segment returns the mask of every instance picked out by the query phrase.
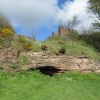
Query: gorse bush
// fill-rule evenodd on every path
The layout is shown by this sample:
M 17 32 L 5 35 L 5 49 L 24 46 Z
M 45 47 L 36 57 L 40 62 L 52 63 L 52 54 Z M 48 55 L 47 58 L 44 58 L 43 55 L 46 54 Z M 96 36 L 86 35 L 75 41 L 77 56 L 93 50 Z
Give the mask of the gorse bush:
M 14 39 L 14 34 L 10 29 L 4 28 L 0 28 L 0 44 L 2 47 L 2 48 L 11 46 L 12 39 L 13 41 Z
M 5 28 L 1 28 L 0 31 L 0 38 L 3 38 L 13 36 L 14 33 L 9 29 Z
M 32 50 L 33 48 L 33 47 L 31 43 L 24 43 L 23 46 L 24 49 L 28 51 Z
M 19 41 L 21 44 L 24 50 L 29 51 L 33 49 L 33 46 L 31 42 L 27 41 L 24 37 L 20 36 L 19 37 Z
M 8 19 L 2 14 L 0 12 L 0 28 L 5 28 L 9 29 L 13 32 L 15 32 L 15 31 L 12 25 Z
M 13 36 L 14 38 L 14 33 L 15 33 L 14 29 L 11 24 L 9 20 L 2 14 L 0 14 L 0 46 L 3 48 L 11 46 L 12 39 L 13 40 L 14 40 Z

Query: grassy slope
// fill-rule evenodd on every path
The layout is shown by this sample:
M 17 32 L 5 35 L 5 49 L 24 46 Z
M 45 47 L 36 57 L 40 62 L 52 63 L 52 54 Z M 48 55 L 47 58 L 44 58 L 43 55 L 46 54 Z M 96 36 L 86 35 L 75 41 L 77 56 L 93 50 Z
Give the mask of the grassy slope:
M 56 41 L 54 40 L 52 41 L 41 42 L 41 46 L 43 44 L 47 45 L 49 49 L 48 48 L 48 53 L 53 54 L 54 54 L 54 51 L 58 50 L 62 47 L 64 47 L 66 50 L 66 54 L 69 55 L 75 55 L 77 56 L 81 55 L 85 55 L 93 59 L 100 60 L 100 57 L 98 52 L 92 47 L 88 45 L 83 42 L 78 41 L 74 42 L 68 41 L 70 42 L 66 41 L 62 44 L 59 44 L 59 41 Z
M 71 41 L 73 40 L 65 41 L 64 42 L 62 38 L 53 39 L 49 40 L 43 42 L 35 41 L 33 39 L 23 36 L 16 36 L 17 38 L 11 42 L 12 46 L 13 47 L 14 47 L 20 50 L 25 51 L 23 50 L 27 51 L 24 49 L 23 48 L 23 43 L 22 45 L 20 40 L 19 42 L 20 38 L 22 41 L 23 39 L 27 42 L 25 43 L 31 43 L 33 49 L 32 50 L 36 52 L 41 51 L 41 45 L 45 45 L 48 46 L 48 50 L 47 53 L 50 54 L 55 54 L 54 52 L 58 50 L 62 47 L 64 47 L 66 50 L 66 54 L 69 55 L 77 55 L 77 56 L 81 55 L 85 55 L 93 59 L 100 60 L 100 53 L 95 49 L 89 45 L 86 44 L 86 43 L 78 41 Z M 60 42 L 63 41 L 63 43 L 63 44 L 58 43 Z
M 36 71 L 32 72 L 27 72 L 13 73 L 1 72 L 0 70 L 0 100 L 100 100 L 100 74 L 91 73 L 87 75 L 83 74 L 75 73 L 76 72 L 71 72 L 56 76 L 52 77 L 46 76 L 41 74 Z

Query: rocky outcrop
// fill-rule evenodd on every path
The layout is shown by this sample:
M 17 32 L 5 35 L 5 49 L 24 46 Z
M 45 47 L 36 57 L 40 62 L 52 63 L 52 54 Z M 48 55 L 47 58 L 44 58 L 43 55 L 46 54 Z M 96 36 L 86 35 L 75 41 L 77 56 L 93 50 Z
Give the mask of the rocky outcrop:
M 18 57 L 20 53 L 20 51 L 14 48 L 7 48 L 3 50 L 1 50 L 0 55 L 0 61 L 7 61 L 5 60 L 15 62 Z
M 92 71 L 94 71 L 100 73 L 100 63 L 98 63 L 91 59 L 87 57 L 83 56 L 76 56 L 60 55 L 56 56 L 56 55 L 51 56 L 46 54 L 47 53 L 41 52 L 35 52 L 29 51 L 31 52 L 24 52 L 20 54 L 23 55 L 27 57 L 29 59 L 30 63 L 31 64 L 25 65 L 23 65 L 25 66 L 20 68 L 15 69 L 11 69 L 9 70 L 18 71 L 23 70 L 23 69 L 24 68 L 24 70 L 30 70 L 38 69 L 42 72 L 46 74 L 52 75 L 57 74 L 64 73 L 66 71 L 77 71 L 81 72 L 88 73 Z M 14 49 L 8 49 L 4 50 L 2 53 L 1 51 L 0 57 L 0 61 L 3 61 L 7 59 L 13 62 L 13 59 L 16 63 L 17 60 L 16 60 L 19 54 L 19 51 Z
M 32 66 L 25 67 L 28 69 L 29 68 L 38 68 L 43 71 L 44 70 L 54 71 L 55 69 L 55 74 L 62 73 L 66 71 L 77 71 L 87 73 L 92 71 L 99 72 L 100 67 L 98 63 L 98 65 L 96 65 L 95 61 L 94 61 L 91 59 L 87 57 L 83 56 L 71 56 L 63 55 L 55 56 L 57 55 L 51 56 L 44 54 L 46 53 L 41 52 L 39 53 L 29 52 L 27 53 L 23 53 L 23 55 L 27 56 L 30 61 L 32 61 L 32 65 L 34 66 L 30 67 Z

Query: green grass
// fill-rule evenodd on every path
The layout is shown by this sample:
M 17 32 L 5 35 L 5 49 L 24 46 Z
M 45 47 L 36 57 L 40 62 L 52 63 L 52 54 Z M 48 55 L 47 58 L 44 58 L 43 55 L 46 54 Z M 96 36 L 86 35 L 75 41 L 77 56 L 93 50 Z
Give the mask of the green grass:
M 54 55 L 54 51 L 58 50 L 62 47 L 64 47 L 66 50 L 66 55 L 76 56 L 80 56 L 83 55 L 91 58 L 96 60 L 100 60 L 100 56 L 98 55 L 100 55 L 98 51 L 89 45 L 88 45 L 83 42 L 79 41 L 74 41 L 76 42 L 71 41 L 67 42 L 69 41 L 64 41 L 64 43 L 63 44 L 59 44 L 59 39 L 58 41 L 54 40 L 50 41 L 41 42 L 41 45 L 43 45 L 43 44 L 48 46 L 48 50 L 47 53 L 53 55 Z
M 41 74 L 37 71 L 32 72 L 28 72 L 12 73 L 4 72 L 0 71 L 0 100 L 100 100 L 100 74 L 93 73 L 87 74 L 81 74 L 74 72 L 70 72 L 63 74 L 52 77 L 45 75 Z

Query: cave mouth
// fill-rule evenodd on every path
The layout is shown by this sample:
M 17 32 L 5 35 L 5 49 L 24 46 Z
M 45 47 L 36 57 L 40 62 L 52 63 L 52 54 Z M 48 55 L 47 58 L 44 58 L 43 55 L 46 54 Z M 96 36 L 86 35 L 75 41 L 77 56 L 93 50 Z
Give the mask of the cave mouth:
M 37 68 L 42 74 L 53 76 L 61 73 L 63 73 L 65 72 L 60 69 L 58 69 L 53 66 L 46 66 Z

